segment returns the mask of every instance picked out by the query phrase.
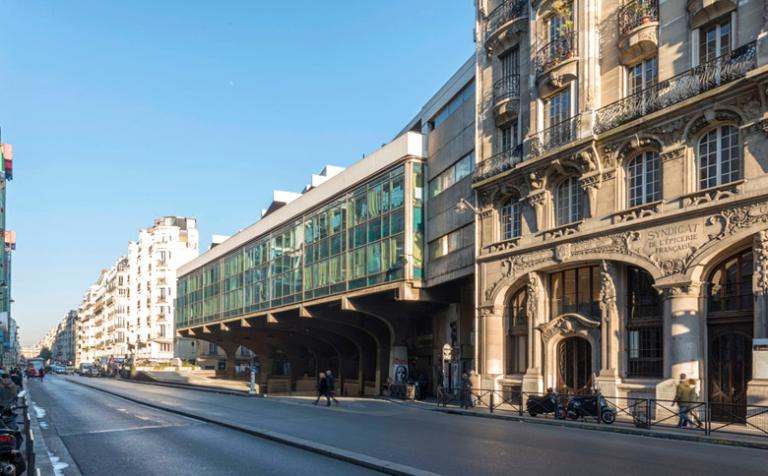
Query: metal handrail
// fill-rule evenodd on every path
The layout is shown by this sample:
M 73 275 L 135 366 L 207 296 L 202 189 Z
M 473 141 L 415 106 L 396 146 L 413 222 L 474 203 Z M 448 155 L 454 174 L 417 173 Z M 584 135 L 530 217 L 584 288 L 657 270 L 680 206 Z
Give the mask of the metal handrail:
M 522 161 L 523 156 L 522 151 L 522 144 L 515 147 L 504 151 L 480 162 L 476 166 L 473 176 L 473 181 L 478 181 L 493 176 L 510 169 L 516 164 Z
M 662 109 L 721 85 L 745 76 L 748 72 L 756 67 L 756 42 L 753 41 L 719 57 L 704 63 L 687 71 L 660 82 L 597 110 L 594 131 L 597 135 L 625 123 Z
M 577 47 L 577 35 L 575 31 L 566 31 L 537 50 L 534 56 L 534 62 L 537 74 L 539 74 L 576 55 Z
M 527 16 L 528 8 L 528 2 L 524 0 L 506 0 L 494 9 L 485 17 L 486 25 L 486 38 L 498 31 L 501 26 L 517 18 Z
M 618 23 L 620 35 L 624 36 L 634 29 L 643 24 L 654 22 L 658 22 L 659 16 L 658 0 L 633 0 L 621 6 L 618 11 Z
M 536 133 L 528 140 L 532 155 L 537 156 L 547 150 L 562 146 L 572 142 L 578 139 L 581 122 L 581 115 L 578 114 L 565 120 L 550 126 Z
M 519 97 L 520 82 L 520 78 L 519 74 L 508 74 L 495 82 L 493 88 L 494 103 L 497 103 L 503 100 Z

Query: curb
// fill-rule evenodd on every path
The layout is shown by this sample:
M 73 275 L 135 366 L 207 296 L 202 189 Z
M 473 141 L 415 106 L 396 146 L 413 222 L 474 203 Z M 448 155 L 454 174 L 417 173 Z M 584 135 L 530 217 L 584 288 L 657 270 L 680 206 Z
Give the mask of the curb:
M 244 397 L 263 398 L 263 394 L 251 395 L 246 391 L 243 391 L 200 385 L 175 383 L 171 382 L 147 381 L 131 379 L 118 379 L 121 381 L 129 383 L 136 383 L 148 385 L 161 386 L 201 391 L 204 392 L 224 394 Z
M 145 406 L 212 424 L 303 450 L 377 471 L 386 474 L 398 476 L 439 476 L 434 473 L 372 457 L 351 451 L 349 451 L 266 429 L 249 428 L 198 415 L 192 413 L 147 402 L 115 392 L 77 381 L 69 380 L 70 382 Z
M 608 425 L 594 425 L 586 423 L 539 419 L 509 415 L 505 415 L 448 409 L 432 408 L 431 411 L 454 415 L 494 419 L 518 422 L 588 430 L 640 436 L 661 439 L 686 441 L 756 449 L 768 450 L 768 442 L 746 441 L 689 434 L 662 433 L 649 430 Z

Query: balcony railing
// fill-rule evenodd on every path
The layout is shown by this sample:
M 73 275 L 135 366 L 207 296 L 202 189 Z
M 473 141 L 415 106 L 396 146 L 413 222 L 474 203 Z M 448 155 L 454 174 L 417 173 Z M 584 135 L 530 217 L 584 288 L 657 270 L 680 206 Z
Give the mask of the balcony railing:
M 479 181 L 493 176 L 510 169 L 516 164 L 522 161 L 522 146 L 519 145 L 511 149 L 504 151 L 478 163 L 474 172 L 473 181 Z
M 531 155 L 537 156 L 548 150 L 566 145 L 578 139 L 581 122 L 581 115 L 578 115 L 555 124 L 537 133 L 530 140 Z
M 561 34 L 556 38 L 538 49 L 534 56 L 534 62 L 536 66 L 536 72 L 539 74 L 575 56 L 577 49 L 577 36 L 575 31 L 569 31 Z
M 620 35 L 624 36 L 634 29 L 644 24 L 654 22 L 658 22 L 659 15 L 658 0 L 633 0 L 621 6 L 618 12 L 618 23 Z
M 625 123 L 662 109 L 744 76 L 748 72 L 756 67 L 756 43 L 752 42 L 730 52 L 687 71 L 606 106 L 597 111 L 594 132 L 599 134 Z
M 493 93 L 494 97 L 494 104 L 499 104 L 501 101 L 519 97 L 519 74 L 512 74 L 504 77 L 494 83 Z
M 524 0 L 507 0 L 489 13 L 486 18 L 486 38 L 498 31 L 501 26 L 513 20 L 527 15 L 528 10 L 527 5 L 528 2 Z

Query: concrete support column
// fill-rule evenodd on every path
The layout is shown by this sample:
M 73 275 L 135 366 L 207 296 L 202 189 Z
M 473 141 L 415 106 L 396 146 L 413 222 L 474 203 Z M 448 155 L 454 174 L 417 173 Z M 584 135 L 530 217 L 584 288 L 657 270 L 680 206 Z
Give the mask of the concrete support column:
M 704 361 L 704 355 L 702 341 L 704 323 L 700 311 L 700 297 L 701 283 L 686 283 L 662 288 L 664 299 L 663 307 L 664 343 L 664 380 L 657 387 L 657 398 L 670 400 L 674 398 L 676 384 L 680 374 L 686 374 L 687 378 L 701 379 L 700 370 L 700 363 Z

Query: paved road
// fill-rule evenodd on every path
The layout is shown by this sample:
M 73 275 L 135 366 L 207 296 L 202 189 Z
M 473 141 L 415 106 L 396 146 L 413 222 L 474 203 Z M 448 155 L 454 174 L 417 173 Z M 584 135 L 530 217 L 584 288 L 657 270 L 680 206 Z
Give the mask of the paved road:
M 318 407 L 292 399 L 256 399 L 102 379 L 82 379 L 83 382 L 142 399 L 249 427 L 275 431 L 432 472 L 449 475 L 485 474 L 590 475 L 709 475 L 764 474 L 768 453 L 764 450 L 736 448 L 515 422 L 450 415 L 386 401 L 343 399 L 340 407 Z M 54 377 L 44 383 L 47 391 L 73 391 L 76 386 L 63 377 Z M 33 397 L 37 400 L 40 392 L 33 388 Z M 114 404 L 125 405 L 119 398 Z
M 255 474 L 282 475 L 308 474 L 311 470 L 312 475 L 351 475 L 378 474 L 360 467 L 230 430 L 143 406 L 68 382 L 61 378 L 51 376 L 42 383 L 35 381 L 28 384 L 34 405 L 32 410 L 38 415 L 45 441 L 65 475 L 251 475 Z

